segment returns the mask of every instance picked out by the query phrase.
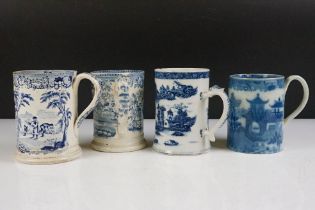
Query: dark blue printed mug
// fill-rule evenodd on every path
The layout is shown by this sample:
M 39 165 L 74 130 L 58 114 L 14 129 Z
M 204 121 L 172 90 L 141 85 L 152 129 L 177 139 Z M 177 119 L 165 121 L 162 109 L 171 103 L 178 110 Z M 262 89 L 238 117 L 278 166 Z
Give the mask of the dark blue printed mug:
M 284 76 L 272 74 L 236 74 L 230 76 L 229 89 L 230 111 L 228 122 L 228 136 L 227 145 L 230 149 L 238 152 L 262 154 L 269 153 L 275 153 L 282 150 L 283 136 L 283 125 L 296 117 L 304 108 L 307 103 L 309 95 L 309 89 L 307 83 L 302 77 L 294 75 L 289 77 L 285 80 Z M 294 79 L 300 82 L 303 88 L 304 92 L 303 100 L 296 110 L 286 118 L 284 118 L 285 95 L 289 85 Z

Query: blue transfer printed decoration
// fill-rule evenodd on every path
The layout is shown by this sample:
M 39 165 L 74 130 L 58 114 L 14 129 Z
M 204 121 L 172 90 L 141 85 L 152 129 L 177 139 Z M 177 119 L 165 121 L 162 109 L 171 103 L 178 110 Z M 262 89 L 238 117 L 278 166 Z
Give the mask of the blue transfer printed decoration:
M 94 139 L 92 143 L 93 148 L 100 151 L 111 152 L 118 152 L 131 151 L 144 148 L 145 147 L 145 143 L 143 135 L 143 102 L 144 80 L 144 70 L 99 70 L 91 73 L 98 81 L 101 86 L 102 92 L 101 96 L 93 113 L 94 123 Z
M 258 74 L 239 74 L 230 76 L 229 90 L 230 110 L 228 121 L 228 137 L 227 144 L 229 148 L 235 151 L 246 153 L 256 153 L 258 154 L 279 152 L 282 148 L 283 134 L 284 103 L 285 92 L 284 87 L 285 82 L 284 77 L 280 75 Z
M 218 124 L 221 124 L 222 118 L 224 122 L 227 115 L 227 97 L 221 88 L 217 88 L 209 89 L 209 69 L 197 68 L 164 68 L 162 69 L 155 69 L 156 96 L 155 101 L 156 108 L 155 117 L 156 121 L 155 126 L 155 138 L 153 146 L 153 149 L 159 152 L 170 154 L 191 155 L 200 154 L 206 151 L 210 148 L 209 140 L 206 136 L 207 131 L 204 134 L 200 131 L 206 131 L 208 128 L 207 122 L 208 110 L 208 97 L 212 97 L 214 95 L 219 95 L 224 100 L 225 108 Z M 202 97 L 203 92 L 204 94 L 209 96 Z
M 67 144 L 67 133 L 72 114 L 67 104 L 70 99 L 70 94 L 68 89 L 72 86 L 73 79 L 76 75 L 76 71 L 70 70 L 27 70 L 23 71 L 17 71 L 13 73 L 14 96 L 16 117 L 18 121 L 18 142 L 17 149 L 22 153 L 33 153 L 29 147 L 32 146 L 32 151 L 37 146 L 41 144 L 44 145 L 37 148 L 44 153 L 49 152 L 64 148 Z M 32 115 L 27 109 L 27 107 L 31 107 L 34 102 L 35 95 L 32 91 L 39 90 L 45 91 L 40 96 L 39 101 L 47 110 L 40 110 L 36 115 Z M 52 116 L 49 118 L 46 117 L 53 114 L 49 110 L 56 111 L 56 118 L 59 118 L 56 124 L 44 121 L 46 120 L 51 121 Z M 44 141 L 43 139 L 52 138 L 60 133 L 60 139 L 56 139 L 52 144 L 49 140 Z M 27 110 L 21 111 L 22 106 Z M 24 93 L 23 91 L 28 91 L 28 93 Z M 41 153 L 38 150 L 37 153 Z
M 88 73 L 84 73 L 77 75 L 77 72 L 73 70 L 26 70 L 13 72 L 13 81 L 14 93 L 15 111 L 17 126 L 17 148 L 16 159 L 24 163 L 35 164 L 49 164 L 63 162 L 72 160 L 80 156 L 81 152 L 78 142 L 78 133 L 77 126 L 79 121 L 83 120 L 88 112 L 94 108 L 100 91 L 99 83 Z M 79 83 L 83 79 L 90 80 L 94 88 L 94 94 L 93 99 L 87 108 L 77 118 L 77 100 Z

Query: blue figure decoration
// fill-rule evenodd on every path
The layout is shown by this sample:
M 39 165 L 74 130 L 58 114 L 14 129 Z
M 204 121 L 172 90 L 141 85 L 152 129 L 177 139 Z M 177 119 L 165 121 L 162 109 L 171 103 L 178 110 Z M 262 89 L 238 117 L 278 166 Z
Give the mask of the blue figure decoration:
M 39 128 L 39 133 L 40 133 L 43 138 L 45 134 L 53 134 L 54 130 L 54 125 L 51 123 L 42 123 Z
M 26 125 L 24 125 L 23 130 L 23 136 L 26 136 L 27 132 L 28 134 L 29 129 L 30 128 Z
M 31 128 L 32 126 L 32 138 L 34 139 L 38 139 L 39 129 L 39 124 L 38 120 L 36 116 L 35 115 L 30 123 Z

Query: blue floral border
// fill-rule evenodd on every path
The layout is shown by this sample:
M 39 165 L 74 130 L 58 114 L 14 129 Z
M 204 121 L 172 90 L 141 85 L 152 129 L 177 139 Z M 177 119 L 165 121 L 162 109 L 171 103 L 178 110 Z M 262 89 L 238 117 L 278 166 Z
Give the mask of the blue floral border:
M 207 71 L 205 72 L 155 72 L 155 78 L 158 79 L 196 79 L 209 78 L 209 72 Z
M 284 88 L 284 83 L 285 83 L 283 78 L 270 80 L 271 79 L 261 80 L 251 80 L 235 79 L 231 78 L 229 84 L 229 88 L 236 90 L 247 91 L 265 91 L 263 92 L 272 91 L 278 89 Z
M 53 72 L 45 71 L 41 73 L 31 74 L 26 73 L 28 72 L 14 73 L 13 76 L 13 86 L 17 89 L 21 88 L 34 89 L 32 90 L 39 89 L 46 89 L 53 88 L 57 89 L 62 88 L 68 88 L 72 85 L 73 81 L 73 79 L 75 76 L 75 72 L 70 72 L 66 71 L 62 72 Z

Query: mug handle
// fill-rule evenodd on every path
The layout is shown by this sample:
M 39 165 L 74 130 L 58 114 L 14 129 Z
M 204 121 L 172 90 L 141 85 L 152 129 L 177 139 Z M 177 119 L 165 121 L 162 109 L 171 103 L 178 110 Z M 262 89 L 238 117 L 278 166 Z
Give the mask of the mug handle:
M 296 117 L 304 108 L 306 105 L 309 98 L 309 88 L 307 82 L 300 76 L 296 75 L 292 75 L 287 78 L 285 82 L 285 94 L 287 91 L 289 86 L 292 81 L 297 80 L 302 85 L 303 89 L 303 98 L 299 106 L 288 116 L 284 119 L 284 125 L 285 125 L 290 121 Z
M 216 130 L 222 126 L 225 122 L 228 116 L 229 108 L 229 100 L 227 95 L 224 91 L 224 88 L 220 88 L 219 86 L 215 85 L 216 86 L 212 86 L 208 91 L 203 92 L 200 94 L 201 100 L 205 100 L 214 96 L 218 96 L 222 99 L 223 103 L 223 110 L 222 114 L 220 118 L 216 123 L 211 129 L 205 129 L 201 131 L 201 133 L 202 137 L 207 139 L 214 143 L 215 139 L 215 138 L 214 134 Z
M 78 96 L 78 90 L 80 82 L 84 79 L 86 79 L 90 81 L 93 85 L 94 89 L 94 95 L 92 100 L 90 103 L 75 120 L 74 125 L 74 132 L 77 136 L 78 132 L 78 129 L 83 121 L 93 110 L 97 104 L 98 100 L 100 95 L 101 89 L 99 82 L 93 77 L 88 73 L 82 73 L 78 75 L 77 75 L 75 79 L 74 78 L 73 87 L 74 95 L 77 100 Z M 78 108 L 78 104 L 76 101 L 75 106 L 75 110 L 79 109 Z

